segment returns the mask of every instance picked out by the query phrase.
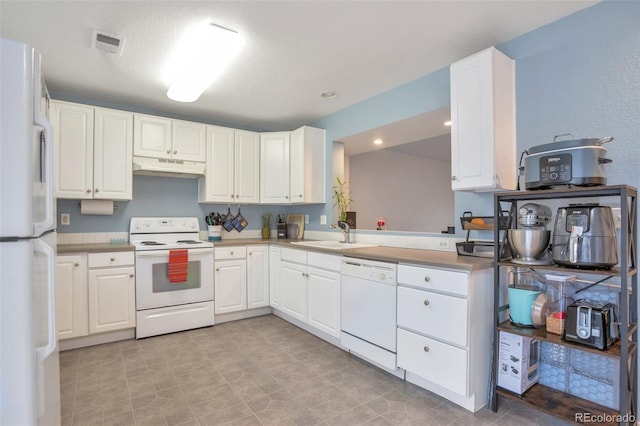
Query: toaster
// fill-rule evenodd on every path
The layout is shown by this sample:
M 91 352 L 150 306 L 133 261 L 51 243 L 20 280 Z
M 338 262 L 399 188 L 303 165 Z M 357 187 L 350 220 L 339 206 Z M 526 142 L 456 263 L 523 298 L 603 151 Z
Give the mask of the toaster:
M 615 315 L 615 305 L 608 303 L 599 303 L 582 299 L 575 302 L 567 307 L 565 327 L 563 337 L 564 340 L 581 344 L 602 350 L 604 350 L 613 345 L 619 339 L 619 330 Z

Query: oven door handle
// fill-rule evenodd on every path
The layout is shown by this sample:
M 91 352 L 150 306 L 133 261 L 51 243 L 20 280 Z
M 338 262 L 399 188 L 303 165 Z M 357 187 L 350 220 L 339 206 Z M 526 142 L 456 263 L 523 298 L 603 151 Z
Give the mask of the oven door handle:
M 135 254 L 136 257 L 160 257 L 169 256 L 170 250 L 150 250 L 148 251 L 136 251 Z M 193 249 L 188 249 L 189 256 L 198 255 L 213 254 L 214 251 L 213 248 L 195 248 Z

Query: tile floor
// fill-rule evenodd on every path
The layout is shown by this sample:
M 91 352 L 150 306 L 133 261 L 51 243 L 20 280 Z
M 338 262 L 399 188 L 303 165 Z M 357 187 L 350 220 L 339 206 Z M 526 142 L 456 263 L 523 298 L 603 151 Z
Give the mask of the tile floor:
M 563 425 L 567 423 L 511 401 L 502 400 L 498 414 L 484 409 L 474 415 L 436 395 L 387 374 L 273 315 L 216 325 L 212 327 L 139 340 L 131 340 L 61 352 L 61 374 L 62 421 L 63 425 L 249 425 L 422 425 Z

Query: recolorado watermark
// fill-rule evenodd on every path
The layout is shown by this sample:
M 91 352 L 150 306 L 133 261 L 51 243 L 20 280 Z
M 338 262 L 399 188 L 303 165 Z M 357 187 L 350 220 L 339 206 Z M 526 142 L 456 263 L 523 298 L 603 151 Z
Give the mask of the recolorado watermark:
M 599 414 L 595 414 L 587 412 L 578 412 L 574 414 L 574 421 L 577 423 L 618 423 L 635 424 L 636 420 L 635 415 L 627 413 L 623 415 L 619 414 L 609 414 L 603 413 Z

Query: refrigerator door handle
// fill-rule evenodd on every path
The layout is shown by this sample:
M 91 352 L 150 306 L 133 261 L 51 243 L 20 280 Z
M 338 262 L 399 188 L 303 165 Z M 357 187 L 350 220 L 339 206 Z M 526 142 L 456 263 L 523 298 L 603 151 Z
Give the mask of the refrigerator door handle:
M 55 254 L 53 249 L 45 243 L 39 240 L 35 240 L 35 250 L 45 254 L 47 258 L 47 305 L 48 339 L 47 344 L 36 349 L 37 363 L 38 404 L 39 417 L 45 416 L 45 382 L 44 361 L 56 350 L 57 344 L 57 337 L 55 315 L 55 295 L 54 291 L 55 275 Z
M 40 235 L 50 229 L 54 223 L 53 210 L 53 165 L 53 130 L 51 124 L 41 112 L 35 113 L 34 124 L 44 129 L 41 135 L 40 154 L 40 163 L 41 175 L 44 168 L 45 202 L 45 209 L 46 213 L 43 221 L 34 223 L 34 235 Z

